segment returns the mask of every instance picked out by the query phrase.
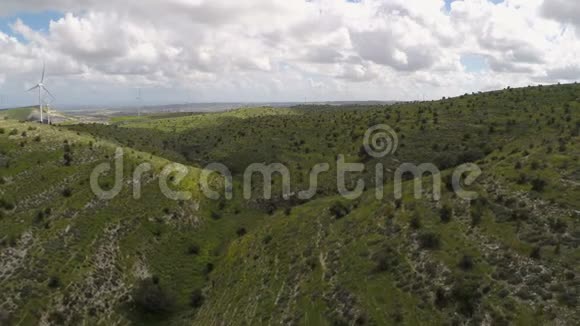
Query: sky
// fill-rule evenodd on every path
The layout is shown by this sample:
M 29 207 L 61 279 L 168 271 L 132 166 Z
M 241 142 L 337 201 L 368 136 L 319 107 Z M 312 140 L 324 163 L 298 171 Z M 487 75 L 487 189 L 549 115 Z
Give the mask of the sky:
M 194 102 L 259 102 L 435 99 L 474 92 L 531 85 L 574 82 L 580 79 L 580 0 L 199 0 L 1 0 L 0 5 L 0 107 L 29 105 L 37 102 L 36 95 L 25 91 L 38 82 L 44 62 L 47 70 L 46 85 L 56 97 L 55 106 L 96 105 L 133 105 L 137 103 L 138 89 L 142 89 L 142 100 L 145 105 Z

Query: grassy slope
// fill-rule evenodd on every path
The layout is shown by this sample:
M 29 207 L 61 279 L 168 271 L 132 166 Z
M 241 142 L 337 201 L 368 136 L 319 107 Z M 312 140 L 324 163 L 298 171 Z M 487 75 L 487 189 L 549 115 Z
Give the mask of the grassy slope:
M 110 313 L 103 321 L 136 321 L 138 313 L 122 303 L 136 281 L 147 273 L 158 275 L 161 283 L 175 295 L 177 303 L 173 316 L 163 322 L 211 324 L 267 324 L 280 321 L 311 324 L 364 323 L 438 324 L 452 319 L 477 321 L 511 322 L 524 325 L 539 321 L 558 320 L 571 324 L 580 319 L 573 305 L 577 304 L 578 272 L 578 224 L 580 168 L 578 138 L 580 86 L 569 85 L 504 91 L 433 102 L 385 107 L 267 109 L 236 110 L 228 113 L 118 120 L 114 126 L 82 125 L 59 129 L 30 124 L 39 129 L 8 137 L 8 130 L 30 126 L 10 121 L 0 122 L 5 131 L 0 140 L 11 163 L 3 172 L 2 196 L 18 205 L 15 210 L 2 213 L 0 238 L 6 237 L 3 270 L 15 265 L 25 267 L 0 278 L 0 284 L 9 294 L 2 308 L 11 311 L 14 319 L 32 323 L 58 311 L 84 319 L 95 309 L 98 316 Z M 378 203 L 370 190 L 359 202 L 344 202 L 353 211 L 338 221 L 327 210 L 334 202 L 332 176 L 323 179 L 324 190 L 317 199 L 294 207 L 288 216 L 280 209 L 267 217 L 262 206 L 236 200 L 221 206 L 202 202 L 201 210 L 195 211 L 190 202 L 177 203 L 162 199 L 154 185 L 149 186 L 140 202 L 134 204 L 128 191 L 112 202 L 98 202 L 90 195 L 86 181 L 91 167 L 111 156 L 116 143 L 136 149 L 129 162 L 137 162 L 139 156 L 153 160 L 160 167 L 166 158 L 200 168 L 207 162 L 222 161 L 236 173 L 236 184 L 244 167 L 251 162 L 285 162 L 301 180 L 295 187 L 301 189 L 306 185 L 308 168 L 315 163 L 331 161 L 336 153 L 345 153 L 350 161 L 363 159 L 369 167 L 377 163 L 358 156 L 365 128 L 381 122 L 396 127 L 402 144 L 395 157 L 383 161 L 388 168 L 396 167 L 397 161 L 432 162 L 451 166 L 468 158 L 478 159 L 484 173 L 476 188 L 483 199 L 470 206 L 446 192 L 443 203 L 413 200 L 409 194 L 399 208 L 390 197 Z M 62 167 L 62 140 L 74 142 L 73 156 L 84 164 Z M 428 231 L 439 235 L 440 247 L 435 250 L 419 249 L 419 237 Z M 205 304 L 197 310 L 187 307 L 190 291 L 204 286 Z M 64 308 L 59 304 L 86 291 L 99 295 Z M 442 204 L 454 209 L 451 221 L 443 224 L 438 214 Z M 464 254 L 473 257 L 474 267 L 466 271 L 457 266 Z M 46 288 L 47 278 L 57 274 L 63 285 L 57 289 Z M 34 221 L 39 209 L 50 206 L 54 210 L 40 223 Z M 54 188 L 69 186 L 75 190 L 72 198 L 62 198 Z M 532 191 L 532 180 L 539 178 L 548 182 L 543 191 Z M 200 254 L 192 257 L 185 252 L 192 243 L 200 244 Z M 236 240 L 235 231 L 243 225 L 250 233 Z M 540 247 L 541 259 L 528 258 L 534 247 Z M 265 210 L 289 205 L 276 199 Z M 410 228 L 409 220 L 420 219 L 421 229 Z M 206 277 L 207 262 L 217 267 Z M 211 212 L 219 212 L 221 220 L 210 219 Z M 473 227 L 473 215 L 481 216 L 481 221 Z M 98 308 L 103 301 L 113 302 L 110 307 Z M 32 140 L 37 132 L 43 137 L 39 143 Z M 19 297 L 13 309 L 6 303 Z M 27 140 L 22 151 L 17 146 Z
M 0 118 L 4 118 L 5 117 L 9 119 L 18 120 L 24 120 L 28 119 L 28 118 L 33 111 L 38 111 L 38 106 L 34 107 L 28 107 L 18 108 L 14 109 L 0 110 Z
M 5 131 L 0 137 L 4 168 L 0 172 L 3 181 L 0 187 L 0 198 L 16 207 L 1 210 L 0 227 L 1 252 L 0 285 L 3 290 L 1 306 L 3 311 L 11 311 L 12 321 L 35 325 L 39 320 L 73 320 L 83 318 L 106 323 L 131 320 L 135 314 L 122 307 L 134 283 L 144 275 L 157 275 L 169 290 L 175 293 L 177 308 L 187 307 L 191 291 L 204 285 L 203 269 L 212 262 L 242 224 L 249 229 L 261 219 L 261 214 L 245 211 L 232 218 L 225 218 L 230 212 L 223 212 L 224 218 L 217 220 L 209 219 L 209 208 L 196 196 L 191 202 L 175 202 L 162 197 L 154 179 L 143 188 L 143 197 L 139 200 L 132 199 L 130 186 L 125 186 L 122 193 L 112 201 L 100 201 L 93 196 L 88 185 L 89 172 L 99 163 L 110 161 L 114 154 L 115 145 L 108 141 L 54 127 L 3 119 L 0 125 Z M 129 167 L 144 159 L 158 168 L 168 163 L 165 159 L 125 148 L 125 176 L 130 175 Z M 65 141 L 71 146 L 73 161 L 72 166 L 65 166 L 63 160 Z M 193 243 L 202 248 L 198 255 L 188 255 L 188 249 Z M 60 284 L 56 289 L 48 286 L 49 278 L 58 278 Z M 196 181 L 198 170 L 192 169 L 190 179 Z M 71 189 L 72 195 L 68 198 L 62 194 L 64 189 Z M 101 182 L 109 186 L 113 183 L 110 177 Z M 16 135 L 8 135 L 13 128 L 19 130 Z

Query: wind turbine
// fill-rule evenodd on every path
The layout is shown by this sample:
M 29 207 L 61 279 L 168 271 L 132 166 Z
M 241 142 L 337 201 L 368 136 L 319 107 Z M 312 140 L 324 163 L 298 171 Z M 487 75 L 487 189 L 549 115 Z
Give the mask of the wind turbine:
M 46 96 L 43 98 L 44 106 L 46 109 L 47 117 L 47 121 L 49 125 L 50 125 L 52 121 L 51 120 L 50 110 L 51 106 L 55 99 L 56 98 L 49 93 L 46 94 L 50 96 L 47 98 Z
M 38 84 L 35 85 L 35 86 L 28 90 L 28 91 L 32 91 L 33 90 L 38 89 L 38 98 L 40 114 L 40 123 L 44 123 L 43 117 L 42 98 L 41 99 L 42 93 L 42 89 L 52 97 L 54 98 L 52 95 L 45 86 L 44 84 L 45 72 L 45 65 L 44 63 L 41 78 Z
M 141 112 L 142 98 L 142 92 L 140 87 L 138 90 L 137 102 L 138 100 L 138 116 L 141 116 Z

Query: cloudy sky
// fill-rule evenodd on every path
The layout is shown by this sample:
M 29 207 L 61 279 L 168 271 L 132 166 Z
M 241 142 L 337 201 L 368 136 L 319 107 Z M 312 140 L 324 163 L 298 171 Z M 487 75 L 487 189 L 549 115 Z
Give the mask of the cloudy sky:
M 144 101 L 149 104 L 218 101 L 223 102 L 250 101 L 389 100 L 431 99 L 505 87 L 577 81 L 580 77 L 580 1 L 574 0 L 208 0 L 0 0 L 0 90 L 2 107 L 36 103 L 34 95 L 25 91 L 38 80 L 44 60 L 47 67 L 47 83 L 61 105 L 129 105 L 136 102 L 137 88 L 142 88 Z

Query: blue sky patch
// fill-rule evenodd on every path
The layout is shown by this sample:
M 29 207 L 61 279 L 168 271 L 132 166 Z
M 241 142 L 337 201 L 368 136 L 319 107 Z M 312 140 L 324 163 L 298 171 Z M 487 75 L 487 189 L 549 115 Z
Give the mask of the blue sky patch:
M 445 0 L 445 8 L 446 12 L 449 12 L 451 9 L 451 3 L 457 1 L 463 1 L 461 0 Z M 504 2 L 504 0 L 489 0 L 487 1 L 491 2 L 495 4 L 498 4 Z
M 14 23 L 18 19 L 19 19 L 28 26 L 32 29 L 38 32 L 47 32 L 48 30 L 50 21 L 56 21 L 64 16 L 62 13 L 54 11 L 44 11 L 35 13 L 25 12 L 20 13 L 10 16 L 0 16 L 0 32 L 4 33 L 10 36 L 16 37 L 20 41 L 24 41 L 20 35 L 15 35 L 15 33 L 11 30 L 10 25 Z
M 484 71 L 488 69 L 488 64 L 485 56 L 477 54 L 463 54 L 460 60 L 462 64 L 467 72 L 475 73 Z

